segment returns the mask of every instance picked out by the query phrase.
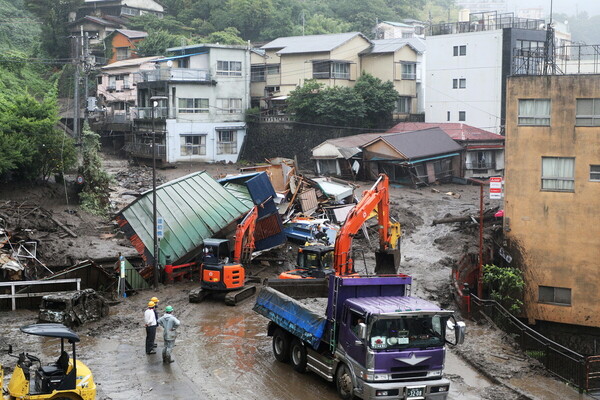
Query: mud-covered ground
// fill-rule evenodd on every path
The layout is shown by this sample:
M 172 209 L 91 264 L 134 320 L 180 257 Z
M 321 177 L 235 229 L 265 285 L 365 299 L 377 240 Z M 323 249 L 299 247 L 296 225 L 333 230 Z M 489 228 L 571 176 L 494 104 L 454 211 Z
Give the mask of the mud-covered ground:
M 112 307 L 109 317 L 76 329 L 82 337 L 78 355 L 92 370 L 99 389 L 98 399 L 292 399 L 336 399 L 335 387 L 312 374 L 298 374 L 289 366 L 277 362 L 272 355 L 270 338 L 266 336 L 266 320 L 251 310 L 253 302 L 249 300 L 232 309 L 216 299 L 193 305 L 188 302 L 188 291 L 197 284 L 185 282 L 130 296 Z M 403 226 L 401 271 L 413 277 L 413 295 L 426 298 L 447 308 L 453 308 L 450 295 L 450 267 L 467 248 L 478 245 L 475 232 L 457 229 L 457 224 L 431 225 L 432 219 L 478 213 L 479 187 L 442 184 L 431 189 L 391 188 L 392 214 Z M 479 325 L 467 321 L 468 332 L 465 344 L 447 352 L 446 373 L 452 383 L 449 399 L 555 399 L 584 398 L 572 389 L 546 375 L 542 368 L 519 351 L 508 336 L 487 323 Z M 109 256 L 121 251 L 135 254 L 124 239 L 106 229 L 110 223 L 82 212 L 71 199 L 67 205 L 63 189 L 56 185 L 47 187 L 23 187 L 18 191 L 0 190 L 0 199 L 32 200 L 51 210 L 78 234 L 78 238 L 49 239 L 40 251 L 54 262 Z M 170 365 L 162 365 L 160 354 L 162 346 L 159 329 L 159 354 L 147 356 L 144 352 L 143 310 L 148 299 L 155 295 L 161 299 L 160 308 L 168 304 L 175 308 L 175 314 L 183 322 L 174 352 L 176 362 Z M 14 312 L 0 312 L 0 344 L 12 343 L 16 351 L 26 350 L 49 362 L 58 356 L 56 341 L 44 340 L 18 333 L 18 327 L 35 321 L 35 312 L 21 310 Z M 113 157 L 106 157 L 106 169 L 118 177 L 112 189 L 112 200 L 118 209 L 134 199 L 132 194 L 151 187 L 151 170 L 141 167 L 136 169 Z M 213 175 L 235 173 L 238 167 L 231 165 L 200 165 L 180 164 L 177 169 L 159 170 L 159 180 L 166 181 L 206 168 Z M 369 242 L 364 238 L 356 238 L 355 246 L 365 250 L 365 263 L 358 259 L 356 266 L 371 272 L 375 261 L 370 251 L 376 247 L 378 238 L 372 234 Z M 273 266 L 262 270 L 261 276 L 274 276 L 284 266 Z M 0 363 L 10 367 L 15 360 L 2 353 Z M 486 200 L 486 207 L 501 206 Z M 361 189 L 369 187 L 371 183 L 363 183 Z

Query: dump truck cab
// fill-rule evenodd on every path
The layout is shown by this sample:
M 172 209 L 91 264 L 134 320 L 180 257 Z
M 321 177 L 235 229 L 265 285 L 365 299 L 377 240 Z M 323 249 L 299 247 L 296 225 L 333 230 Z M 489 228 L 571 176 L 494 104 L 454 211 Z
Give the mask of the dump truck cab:
M 244 268 L 240 262 L 231 262 L 231 250 L 229 240 L 223 239 L 210 238 L 204 240 L 204 246 L 202 260 L 202 276 L 201 285 L 202 289 L 210 290 L 225 291 L 239 289 L 244 286 L 245 276 Z
M 96 398 L 96 386 L 90 369 L 83 363 L 77 359 L 76 344 L 80 339 L 76 333 L 62 324 L 47 323 L 29 325 L 19 328 L 23 333 L 40 336 L 60 339 L 60 354 L 56 361 L 45 364 L 36 356 L 23 352 L 17 355 L 12 355 L 12 346 L 9 346 L 9 355 L 18 359 L 6 391 L 10 399 L 38 400 L 51 399 L 92 400 Z M 0 365 L 0 384 L 4 391 L 3 380 L 4 372 Z M 68 355 L 66 342 L 71 345 L 71 357 Z

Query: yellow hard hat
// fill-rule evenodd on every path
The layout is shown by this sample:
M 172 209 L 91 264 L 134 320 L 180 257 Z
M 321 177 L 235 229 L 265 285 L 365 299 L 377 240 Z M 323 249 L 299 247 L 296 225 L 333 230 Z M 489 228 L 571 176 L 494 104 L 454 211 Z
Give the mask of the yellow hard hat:
M 157 297 L 153 297 L 149 300 L 151 301 L 155 303 L 155 304 L 159 302 L 159 299 Z
M 153 308 L 151 307 L 155 307 L 155 303 L 152 301 L 151 300 L 148 304 L 148 307 Z

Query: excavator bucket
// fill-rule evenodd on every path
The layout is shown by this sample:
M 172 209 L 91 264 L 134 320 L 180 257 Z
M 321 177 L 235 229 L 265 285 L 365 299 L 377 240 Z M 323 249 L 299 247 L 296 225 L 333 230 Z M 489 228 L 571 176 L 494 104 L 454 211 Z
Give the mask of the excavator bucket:
M 375 273 L 378 275 L 397 274 L 400 265 L 401 257 L 401 244 L 400 227 L 398 223 L 391 224 L 392 231 L 393 231 L 391 236 L 392 240 L 391 242 L 393 246 L 391 249 L 376 251 L 375 254 L 376 258 Z

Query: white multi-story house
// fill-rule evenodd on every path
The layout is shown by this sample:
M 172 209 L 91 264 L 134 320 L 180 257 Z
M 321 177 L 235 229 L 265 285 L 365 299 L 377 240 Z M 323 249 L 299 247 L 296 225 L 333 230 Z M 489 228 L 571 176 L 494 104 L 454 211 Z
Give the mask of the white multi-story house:
M 543 21 L 516 18 L 511 14 L 505 15 L 492 13 L 493 18 L 480 18 L 483 14 L 472 14 L 470 21 L 433 26 L 426 40 L 428 54 L 426 68 L 427 82 L 425 90 L 426 105 L 425 106 L 426 122 L 436 123 L 443 122 L 461 122 L 495 133 L 503 134 L 505 121 L 506 78 L 513 73 L 512 58 L 516 49 L 534 49 L 543 48 L 546 38 L 546 32 L 543 28 Z
M 156 69 L 142 72 L 142 78 L 138 85 L 138 106 L 134 134 L 125 147 L 132 156 L 143 157 L 152 157 L 152 132 L 156 133 L 155 139 L 157 143 L 156 153 L 162 162 L 171 163 L 183 161 L 216 162 L 236 162 L 246 134 L 245 111 L 249 107 L 250 95 L 250 57 L 248 48 L 244 46 L 209 44 L 199 44 L 167 49 L 173 55 L 156 60 Z

